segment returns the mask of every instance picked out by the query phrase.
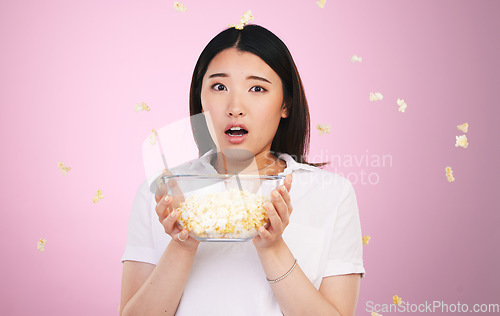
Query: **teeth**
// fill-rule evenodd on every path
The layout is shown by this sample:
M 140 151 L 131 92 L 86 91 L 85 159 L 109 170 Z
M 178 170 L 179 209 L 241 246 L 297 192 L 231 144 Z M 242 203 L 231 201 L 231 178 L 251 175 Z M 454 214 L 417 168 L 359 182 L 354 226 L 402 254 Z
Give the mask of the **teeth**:
M 229 130 L 238 131 L 236 130 L 241 130 L 241 127 L 233 127 Z

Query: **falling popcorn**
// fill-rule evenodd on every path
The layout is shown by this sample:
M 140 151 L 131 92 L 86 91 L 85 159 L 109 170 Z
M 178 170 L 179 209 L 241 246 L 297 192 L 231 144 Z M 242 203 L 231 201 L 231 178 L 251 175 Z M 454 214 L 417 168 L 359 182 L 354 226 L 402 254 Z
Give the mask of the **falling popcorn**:
M 370 93 L 369 100 L 372 101 L 381 101 L 383 99 L 383 95 L 379 92 L 374 92 L 376 93 Z
M 449 183 L 450 181 L 450 183 L 456 180 L 455 179 L 453 176 L 453 172 L 451 168 L 451 166 L 450 168 L 449 166 L 445 168 L 446 176 Z
M 147 105 L 147 104 L 143 102 L 140 104 L 136 104 L 135 107 L 135 112 L 144 111 L 150 111 L 150 109 Z
M 462 131 L 463 133 L 467 133 L 468 129 L 468 123 L 464 123 L 460 125 L 457 125 L 458 130 Z
M 174 2 L 174 5 L 173 6 L 176 11 L 181 12 L 186 12 L 187 10 L 187 8 L 182 4 L 178 2 Z
M 254 18 L 251 11 L 249 9 L 248 11 L 244 13 L 240 21 L 241 22 L 246 24 L 252 20 L 254 19 Z
M 330 133 L 330 125 L 322 124 L 317 124 L 316 127 L 320 132 L 320 136 L 321 135 L 325 133 Z
M 357 62 L 361 63 L 362 61 L 362 57 L 356 56 L 358 55 L 353 55 L 350 60 L 350 62 L 355 63 L 353 62 Z
M 151 145 L 156 145 L 157 139 L 158 134 L 157 133 L 153 128 L 152 133 L 149 137 Z
M 58 168 L 62 171 L 60 172 L 64 175 L 68 174 L 66 173 L 71 170 L 71 168 L 64 165 L 65 164 L 61 161 L 59 162 L 58 163 Z
M 248 10 L 248 11 L 244 13 L 239 22 L 237 25 L 229 24 L 229 27 L 234 27 L 237 29 L 242 30 L 246 24 L 251 21 L 255 19 L 254 18 L 250 10 Z
M 229 27 L 234 27 L 235 29 L 242 30 L 244 28 L 245 24 L 240 23 L 236 25 L 231 25 L 230 23 Z
M 326 4 L 326 0 L 319 0 L 321 1 L 317 1 L 316 3 L 320 8 L 324 8 L 325 4 Z
M 407 106 L 406 102 L 402 99 L 399 99 L 398 97 L 397 103 L 399 107 L 399 111 L 404 113 L 407 107 Z
M 383 316 L 383 315 L 376 312 L 371 312 L 371 316 Z
M 42 238 L 38 241 L 37 248 L 40 252 L 44 252 L 45 251 L 46 239 Z
M 455 147 L 459 147 L 467 148 L 468 146 L 468 144 L 467 137 L 464 135 L 460 136 L 456 136 L 456 142 Z
M 362 241 L 363 245 L 367 245 L 369 242 L 371 238 L 369 235 L 364 236 L 362 237 Z
M 396 295 L 395 296 L 394 294 L 393 299 L 395 305 L 399 305 L 401 303 L 402 299 Z
M 100 200 L 104 198 L 104 196 L 102 192 L 102 190 L 97 190 L 97 191 L 96 195 L 95 195 L 92 200 L 94 202 L 92 203 L 96 203 Z

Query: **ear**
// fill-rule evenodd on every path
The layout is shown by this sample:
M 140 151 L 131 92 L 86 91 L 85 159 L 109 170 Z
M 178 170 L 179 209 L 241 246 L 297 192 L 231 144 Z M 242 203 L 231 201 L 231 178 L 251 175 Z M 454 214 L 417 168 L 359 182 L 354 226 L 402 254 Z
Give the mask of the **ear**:
M 288 111 L 288 109 L 285 104 L 284 104 L 281 111 L 281 117 L 283 118 L 287 118 L 289 114 Z

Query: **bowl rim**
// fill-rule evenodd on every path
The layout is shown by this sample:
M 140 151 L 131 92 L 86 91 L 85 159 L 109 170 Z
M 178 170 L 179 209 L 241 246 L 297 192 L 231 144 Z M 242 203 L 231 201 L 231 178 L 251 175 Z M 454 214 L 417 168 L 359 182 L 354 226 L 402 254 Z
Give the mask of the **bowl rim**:
M 159 178 L 164 181 L 170 179 L 218 179 L 222 180 L 231 178 L 236 177 L 242 179 L 248 179 L 255 180 L 253 179 L 266 180 L 280 180 L 285 179 L 286 175 L 267 175 L 245 174 L 181 174 L 177 175 L 164 175 Z

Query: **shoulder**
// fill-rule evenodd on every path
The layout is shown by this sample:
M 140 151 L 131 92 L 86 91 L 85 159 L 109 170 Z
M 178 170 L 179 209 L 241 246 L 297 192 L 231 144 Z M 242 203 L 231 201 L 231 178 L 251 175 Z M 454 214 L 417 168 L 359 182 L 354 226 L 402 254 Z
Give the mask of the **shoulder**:
M 132 211 L 136 211 L 140 210 L 140 212 L 145 212 L 149 209 L 152 204 L 154 200 L 154 193 L 150 190 L 150 186 L 148 180 L 149 179 L 146 179 L 140 183 L 137 189 L 135 197 L 133 204 Z
M 318 167 L 303 163 L 296 162 L 289 154 L 281 154 L 279 157 L 287 162 L 287 166 L 283 173 L 284 174 L 292 174 L 294 178 L 294 183 L 297 183 L 304 187 L 313 187 L 316 189 L 320 188 L 324 190 L 328 190 L 343 191 L 352 186 L 351 182 L 343 176 Z
M 353 187 L 350 181 L 342 176 L 332 172 L 310 165 L 296 162 L 288 155 L 282 156 L 287 162 L 287 167 L 282 174 L 292 174 L 293 178 L 290 194 L 294 207 L 297 212 L 297 217 L 305 221 L 311 221 L 311 218 L 323 219 L 335 217 L 339 208 L 345 201 L 355 197 Z M 316 224 L 321 226 L 321 222 Z
M 151 192 L 150 187 L 148 183 L 148 179 L 146 179 L 140 183 L 137 189 L 136 194 L 136 200 L 137 198 L 148 199 L 155 195 Z

